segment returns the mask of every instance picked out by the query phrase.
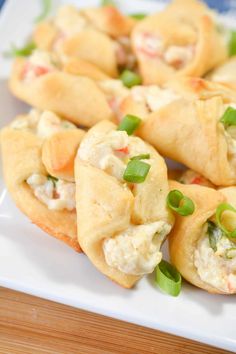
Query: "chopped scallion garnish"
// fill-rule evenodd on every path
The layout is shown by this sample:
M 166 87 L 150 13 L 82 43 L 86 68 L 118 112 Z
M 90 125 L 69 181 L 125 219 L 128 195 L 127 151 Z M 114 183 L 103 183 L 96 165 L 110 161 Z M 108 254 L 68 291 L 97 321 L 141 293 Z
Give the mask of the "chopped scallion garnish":
M 177 270 L 176 268 L 166 261 L 162 260 L 157 266 L 155 270 L 155 277 L 156 283 L 160 288 L 162 290 L 166 293 L 172 296 L 178 296 L 181 290 L 182 278 L 180 274 Z
M 140 85 L 142 82 L 141 76 L 136 73 L 132 71 L 128 70 L 124 70 L 120 76 L 120 79 L 126 87 L 131 88 L 134 86 Z
M 126 131 L 128 135 L 132 135 L 134 132 L 139 126 L 142 120 L 139 118 L 135 116 L 131 115 L 126 115 L 123 119 L 119 125 L 117 129 L 121 131 Z
M 142 155 L 138 155 L 131 158 L 131 160 L 137 160 L 150 159 L 150 154 L 140 154 Z
M 137 20 L 143 20 L 147 15 L 144 13 L 136 13 L 128 15 L 132 18 L 136 19 Z
M 108 6 L 114 6 L 115 8 L 116 4 L 115 1 L 111 0 L 101 0 L 101 7 Z
M 57 181 L 58 183 L 58 178 L 57 178 L 53 176 L 49 175 L 48 174 L 47 179 L 53 183 L 54 189 L 56 186 Z
M 208 226 L 207 232 L 210 246 L 213 250 L 215 253 L 217 250 L 217 244 L 222 235 L 222 231 L 219 228 L 214 222 L 210 221 L 207 222 Z
M 236 31 L 231 31 L 231 34 L 228 46 L 229 50 L 229 56 L 232 56 L 236 54 Z
M 236 257 L 236 247 L 232 247 L 232 248 L 227 249 L 225 253 L 226 258 L 228 259 L 232 259 Z
M 36 47 L 35 43 L 31 42 L 30 42 L 21 48 L 18 48 L 14 45 L 12 43 L 11 48 L 8 53 L 7 51 L 5 54 L 5 56 L 11 57 L 15 57 L 19 56 L 26 57 L 31 55 L 32 53 L 36 48 Z
M 187 216 L 193 214 L 195 207 L 193 201 L 189 198 L 185 196 L 178 190 L 174 190 L 170 192 L 169 193 L 167 197 L 167 203 L 168 207 L 182 216 Z
M 235 109 L 232 107 L 228 107 L 224 113 L 221 119 L 220 118 L 220 122 L 224 124 L 225 126 L 229 126 L 236 125 L 236 109 Z
M 42 5 L 42 9 L 41 13 L 35 20 L 35 22 L 40 22 L 44 20 L 49 14 L 51 10 L 52 5 L 51 0 L 41 0 Z
M 216 210 L 216 221 L 221 230 L 224 232 L 227 237 L 232 238 L 236 238 L 236 229 L 235 229 L 232 231 L 228 230 L 224 224 L 223 224 L 222 220 L 222 216 L 224 212 L 228 211 L 236 213 L 236 209 L 232 206 L 231 205 L 226 203 L 223 203 L 219 205 Z
M 150 164 L 148 164 L 139 160 L 130 160 L 128 164 L 124 173 L 123 178 L 126 181 L 132 183 L 140 183 L 144 182 L 146 178 L 151 167 Z

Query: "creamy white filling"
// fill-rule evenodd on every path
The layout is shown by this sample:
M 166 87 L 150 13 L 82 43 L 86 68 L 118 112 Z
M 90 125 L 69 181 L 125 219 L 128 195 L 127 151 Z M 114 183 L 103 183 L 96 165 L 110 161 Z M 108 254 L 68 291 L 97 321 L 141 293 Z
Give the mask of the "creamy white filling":
M 12 128 L 18 130 L 28 131 L 42 138 L 46 138 L 49 137 L 55 133 L 68 129 L 76 129 L 76 126 L 68 121 L 60 119 L 57 115 L 50 111 L 41 112 L 35 109 L 32 109 L 27 116 L 20 117 L 13 121 L 11 125 Z
M 53 55 L 53 54 L 49 53 L 49 52 L 36 49 L 28 59 L 25 67 L 23 80 L 26 81 L 30 81 L 48 72 L 51 72 L 57 70 L 57 67 L 56 60 Z
M 132 51 L 131 42 L 130 38 L 126 36 L 122 36 L 124 37 L 119 37 L 115 43 L 114 41 L 117 60 L 118 65 L 129 69 L 134 69 L 134 68 L 136 64 L 136 58 Z
M 136 102 L 138 102 L 146 104 L 151 112 L 157 111 L 158 110 L 164 106 L 181 97 L 172 90 L 170 89 L 163 89 L 156 85 L 151 85 L 146 87 L 142 86 L 137 86 L 131 89 L 131 94 L 133 98 Z
M 81 31 L 87 27 L 88 23 L 88 22 L 84 16 L 79 12 L 77 8 L 71 5 L 67 5 L 60 7 L 56 16 L 54 20 L 54 23 L 59 30 L 63 33 L 63 35 L 68 37 L 80 32 Z
M 47 205 L 48 209 L 53 210 L 61 210 L 66 209 L 70 211 L 75 209 L 75 183 L 64 181 L 60 179 L 58 180 L 49 178 L 44 175 L 40 174 L 33 174 L 27 179 L 27 183 L 31 188 L 34 194 L 43 204 Z
M 207 223 L 203 228 L 202 236 L 198 242 L 197 247 L 194 254 L 194 263 L 197 269 L 198 274 L 201 280 L 219 290 L 226 293 L 236 293 L 236 257 L 229 259 L 226 258 L 226 250 L 230 249 L 233 245 L 231 241 L 224 236 L 218 241 L 217 246 L 217 251 L 215 252 L 210 246 L 207 233 Z
M 178 46 L 175 45 L 168 47 L 164 54 L 164 59 L 168 64 L 173 66 L 179 69 L 183 67 L 189 62 L 193 59 L 194 51 L 194 47 L 192 46 Z
M 163 221 L 158 221 L 150 224 L 135 226 L 131 226 L 124 232 L 112 238 L 104 239 L 103 248 L 106 262 L 108 265 L 121 271 L 127 274 L 140 275 L 151 273 L 162 258 L 162 254 L 160 251 L 160 247 L 166 236 L 171 231 L 171 226 Z

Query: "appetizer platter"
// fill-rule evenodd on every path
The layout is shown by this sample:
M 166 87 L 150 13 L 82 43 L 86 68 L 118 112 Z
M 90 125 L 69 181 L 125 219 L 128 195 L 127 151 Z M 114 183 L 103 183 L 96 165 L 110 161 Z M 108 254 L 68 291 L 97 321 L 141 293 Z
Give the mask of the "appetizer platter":
M 236 40 L 232 19 L 219 16 L 199 0 L 173 0 L 167 6 L 140 0 L 130 2 L 120 1 L 82 1 L 22 1 L 22 8 L 18 9 L 17 0 L 9 0 L 0 18 L 1 77 L 6 78 L 12 98 L 2 95 L 0 143 L 1 147 L 0 208 L 0 285 L 110 316 L 176 334 L 235 351 L 236 240 Z M 23 25 L 20 11 L 28 10 Z M 14 105 L 15 117 L 10 113 Z

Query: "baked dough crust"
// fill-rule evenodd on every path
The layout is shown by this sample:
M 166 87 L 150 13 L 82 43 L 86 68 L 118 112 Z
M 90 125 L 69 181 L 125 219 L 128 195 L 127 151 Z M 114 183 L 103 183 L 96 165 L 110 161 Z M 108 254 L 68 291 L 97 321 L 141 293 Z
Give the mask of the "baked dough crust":
M 202 3 L 196 0 L 174 0 L 165 10 L 159 13 L 149 16 L 145 19 L 135 26 L 131 36 L 133 49 L 138 59 L 139 67 L 140 72 L 143 78 L 144 84 L 163 84 L 174 77 L 189 76 L 201 76 L 222 62 L 227 58 L 227 48 L 221 36 L 217 31 L 216 27 L 208 8 Z M 162 37 L 167 45 L 171 45 L 188 46 L 195 45 L 195 49 L 194 58 L 182 68 L 176 70 L 167 63 L 155 56 L 147 55 L 140 50 L 138 44 L 138 38 L 141 34 L 150 34 L 158 38 Z
M 169 236 L 169 250 L 172 264 L 177 268 L 184 278 L 192 284 L 211 293 L 223 294 L 224 293 L 201 280 L 194 264 L 194 253 L 198 241 L 201 236 L 203 224 L 211 217 L 215 214 L 216 209 L 219 204 L 225 202 L 226 198 L 220 192 L 210 188 L 197 185 L 184 185 L 177 182 L 170 181 L 170 190 L 180 190 L 183 194 L 192 199 L 195 205 L 195 210 L 192 215 L 185 217 L 176 214 L 176 221 L 174 227 Z
M 151 151 L 152 157 L 155 161 L 151 168 L 145 183 L 140 184 L 135 194 L 128 188 L 114 177 L 100 169 L 93 166 L 87 162 L 82 160 L 77 156 L 75 163 L 75 174 L 77 190 L 76 194 L 78 237 L 81 247 L 93 264 L 104 274 L 122 286 L 130 289 L 141 277 L 126 274 L 116 269 L 111 267 L 106 263 L 102 247 L 103 242 L 105 238 L 113 237 L 127 229 L 131 224 L 138 225 L 163 220 L 172 224 L 173 222 L 173 217 L 166 207 L 166 197 L 168 193 L 167 170 L 164 160 L 151 146 L 147 145 L 148 151 Z M 109 132 L 116 129 L 115 125 L 107 121 L 103 121 L 91 129 L 83 139 L 87 139 L 99 131 L 103 131 Z
M 67 73 L 59 71 L 51 72 L 26 82 L 22 80 L 23 73 L 26 62 L 24 58 L 19 58 L 14 62 L 9 83 L 11 92 L 17 97 L 29 104 L 42 110 L 49 110 L 54 112 L 60 116 L 76 124 L 90 127 L 96 123 L 104 119 L 112 119 L 113 114 L 109 106 L 103 93 L 91 79 L 81 76 L 77 77 Z
M 35 224 L 43 230 L 56 238 L 61 240 L 77 251 L 81 251 L 77 238 L 76 212 L 64 210 L 60 211 L 50 210 L 34 196 L 33 192 L 26 182 L 27 178 L 34 173 L 48 174 L 42 162 L 42 139 L 29 132 L 15 130 L 9 127 L 5 127 L 1 132 L 1 142 L 2 158 L 4 178 L 8 191 L 19 209 Z

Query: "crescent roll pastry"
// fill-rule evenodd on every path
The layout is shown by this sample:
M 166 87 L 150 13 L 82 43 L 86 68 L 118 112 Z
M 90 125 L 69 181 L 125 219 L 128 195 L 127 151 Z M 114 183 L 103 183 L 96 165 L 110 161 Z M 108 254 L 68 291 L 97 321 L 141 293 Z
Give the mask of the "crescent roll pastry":
M 171 260 L 183 277 L 191 283 L 211 293 L 226 294 L 236 294 L 236 254 L 234 251 L 236 248 L 236 243 L 225 234 L 216 222 L 216 213 L 217 207 L 223 203 L 229 203 L 233 200 L 232 206 L 236 206 L 236 196 L 235 187 L 230 187 L 226 188 L 220 192 L 210 188 L 194 185 L 185 185 L 174 182 L 170 182 L 171 189 L 175 189 L 180 190 L 183 194 L 192 199 L 195 205 L 195 211 L 191 216 L 185 217 L 177 216 L 175 225 L 169 237 L 169 247 Z M 225 212 L 224 216 L 225 222 L 233 219 L 235 228 L 236 224 L 236 216 L 231 212 Z
M 80 252 L 80 248 L 77 238 L 76 214 L 75 209 L 75 183 L 66 178 L 61 174 L 56 178 L 52 176 L 43 162 L 42 157 L 42 151 L 45 140 L 48 145 L 48 139 L 54 139 L 58 134 L 60 137 L 59 141 L 65 147 L 63 140 L 63 136 L 71 135 L 77 138 L 77 146 L 83 136 L 83 132 L 67 121 L 62 120 L 52 112 L 45 112 L 41 113 L 33 109 L 28 115 L 20 116 L 11 123 L 12 124 L 1 131 L 1 143 L 3 166 L 4 178 L 8 189 L 14 201 L 21 211 L 34 223 L 51 235 L 63 241 L 76 250 Z M 57 164 L 66 166 L 66 161 L 63 155 L 58 157 L 59 161 Z M 54 157 L 55 162 L 59 151 L 63 147 L 58 147 Z M 67 151 L 73 148 L 67 147 Z
M 92 8 L 84 9 L 79 11 L 76 7 L 67 5 L 59 8 L 58 13 L 52 21 L 40 23 L 36 28 L 33 38 L 38 48 L 58 53 L 62 60 L 65 61 L 72 57 L 76 57 L 87 61 L 95 65 L 111 77 L 116 77 L 118 74 L 117 67 L 124 65 L 130 67 L 134 64 L 135 58 L 132 52 L 129 35 L 136 21 L 120 13 L 117 8 L 111 6 L 98 8 Z
M 15 61 L 10 78 L 10 89 L 14 95 L 27 103 L 41 110 L 50 110 L 63 117 L 77 124 L 88 126 L 92 126 L 97 122 L 104 119 L 111 119 L 113 114 L 109 106 L 103 93 L 91 79 L 85 77 L 72 75 L 61 71 L 58 63 L 54 61 L 54 57 L 48 53 L 36 50 L 28 59 L 19 58 Z
M 139 135 L 157 148 L 158 151 L 165 156 L 184 164 L 209 180 L 216 185 L 231 185 L 236 183 L 235 155 L 235 149 L 234 126 L 227 126 L 222 122 L 222 118 L 228 109 L 234 109 L 236 101 L 227 100 L 223 95 L 216 94 L 215 97 L 211 91 L 211 98 L 190 100 L 182 98 L 171 103 L 163 107 L 159 110 L 149 115 L 142 125 L 139 131 Z
M 79 58 L 72 58 L 66 62 L 63 66 L 63 71 L 73 75 L 84 76 L 96 81 L 110 79 L 110 77 L 97 67 L 93 64 L 89 62 Z
M 103 121 L 92 128 L 85 136 L 79 148 L 75 164 L 76 194 L 76 200 L 78 231 L 78 239 L 83 250 L 94 265 L 104 274 L 122 286 L 129 288 L 133 286 L 142 275 L 152 272 L 155 266 L 161 261 L 162 255 L 160 251 L 161 245 L 171 228 L 173 218 L 166 206 L 166 197 L 168 193 L 167 171 L 165 163 L 161 156 L 154 149 L 139 138 L 127 135 L 126 131 L 118 131 L 116 126 L 111 122 Z M 151 166 L 144 183 L 128 183 L 123 179 L 127 164 L 131 158 L 141 154 L 149 154 L 144 156 L 145 161 Z
M 210 11 L 203 3 L 196 0 L 174 0 L 165 10 L 159 13 L 149 16 L 134 27 L 131 38 L 133 50 L 138 60 L 139 69 L 143 78 L 144 84 L 163 84 L 174 77 L 189 76 L 201 76 L 211 69 L 225 60 L 227 56 L 227 49 L 223 39 L 217 29 L 213 19 L 213 15 Z
M 203 176 L 192 170 L 188 169 L 184 171 L 178 170 L 176 170 L 168 171 L 168 178 L 176 181 L 182 184 L 194 184 L 204 186 L 211 188 L 215 188 L 214 184 L 213 184 Z
M 223 84 L 227 86 L 233 90 L 236 91 L 236 56 L 233 56 L 221 65 L 214 69 L 207 77 L 211 81 Z

